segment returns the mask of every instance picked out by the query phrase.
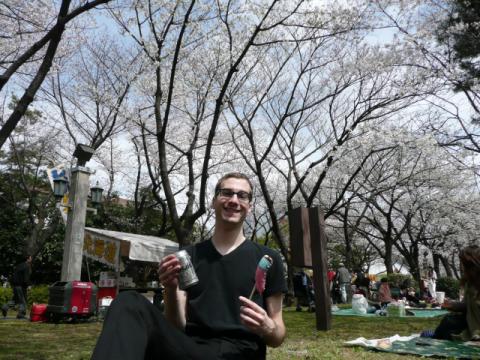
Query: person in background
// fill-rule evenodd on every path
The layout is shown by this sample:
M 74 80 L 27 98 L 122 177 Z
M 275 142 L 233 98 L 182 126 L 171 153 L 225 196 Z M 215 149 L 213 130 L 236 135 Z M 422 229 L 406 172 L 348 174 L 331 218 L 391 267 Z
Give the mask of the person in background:
M 308 270 L 301 270 L 294 274 L 293 284 L 294 286 L 294 291 L 296 299 L 296 311 L 302 311 L 302 305 L 308 306 L 309 311 L 314 310 L 314 300 L 313 285 L 311 277 L 308 273 Z
M 452 312 L 444 317 L 433 333 L 429 330 L 422 332 L 422 336 L 431 336 L 436 339 L 468 341 L 476 341 L 480 342 L 480 247 L 477 245 L 468 246 L 461 250 L 459 255 L 462 274 L 461 285 L 464 290 L 464 297 L 462 301 L 445 301 L 442 307 Z
M 430 297 L 434 299 L 436 298 L 436 287 L 437 275 L 433 267 L 431 266 L 429 266 L 427 274 L 427 286 L 429 294 Z
M 419 307 L 420 301 L 420 299 L 416 296 L 416 292 L 414 287 L 402 287 L 400 290 L 400 296 L 401 298 L 405 298 L 405 300 L 407 300 L 409 306 L 414 307 Z
M 122 292 L 110 305 L 103 327 L 92 356 L 93 360 L 131 360 L 152 359 L 199 360 L 210 359 L 263 360 L 266 356 L 266 346 L 279 347 L 287 334 L 282 315 L 282 297 L 287 290 L 281 257 L 278 252 L 246 239 L 243 230 L 245 218 L 251 210 L 253 187 L 248 177 L 240 173 L 230 173 L 223 176 L 217 183 L 211 205 L 215 213 L 215 228 L 212 238 L 186 247 L 199 282 L 183 290 L 179 289 L 180 260 L 173 254 L 165 257 L 160 261 L 158 273 L 160 282 L 165 289 L 164 300 L 164 314 L 141 295 L 135 292 Z M 255 284 L 255 275 L 258 264 L 265 254 L 274 260 L 266 275 L 265 290 L 260 293 L 256 291 L 250 296 Z
M 352 271 L 350 275 L 351 276 L 350 281 L 350 286 L 351 292 L 352 294 L 356 293 L 357 288 L 356 284 L 357 272 L 353 271 Z
M 334 270 L 330 267 L 329 266 L 327 273 L 327 277 L 330 295 L 331 302 L 332 304 L 336 304 L 337 301 L 335 291 L 334 285 L 335 281 L 335 276 L 336 274 Z
M 327 280 L 328 278 L 330 292 L 332 292 L 333 288 L 333 285 L 336 273 L 332 268 L 329 268 L 327 272 Z
M 338 282 L 339 287 L 341 295 L 341 302 L 343 303 L 347 303 L 348 297 L 348 288 L 350 287 L 351 281 L 351 275 L 350 273 L 343 263 L 340 263 L 337 271 L 335 280 Z
M 307 276 L 307 290 L 309 305 L 309 311 L 314 312 L 315 310 L 315 293 L 313 281 L 313 270 L 311 269 L 306 269 L 305 272 Z
M 389 303 L 393 301 L 389 285 L 388 280 L 386 277 L 382 277 L 384 278 L 381 278 L 381 282 L 379 287 L 378 290 L 378 301 L 379 301 L 382 308 L 386 307 Z
M 24 262 L 17 265 L 14 272 L 13 276 L 11 280 L 11 285 L 13 289 L 13 296 L 12 301 L 8 304 L 4 304 L 1 309 L 3 317 L 6 317 L 9 307 L 13 306 L 18 305 L 17 319 L 22 319 L 26 317 L 27 301 L 27 291 L 30 284 L 31 269 L 32 255 L 27 255 Z
M 366 298 L 370 297 L 369 296 L 369 288 L 370 282 L 369 278 L 365 276 L 365 273 L 361 270 L 357 270 L 356 272 L 356 276 L 354 284 L 356 285 L 356 293 L 360 293 Z

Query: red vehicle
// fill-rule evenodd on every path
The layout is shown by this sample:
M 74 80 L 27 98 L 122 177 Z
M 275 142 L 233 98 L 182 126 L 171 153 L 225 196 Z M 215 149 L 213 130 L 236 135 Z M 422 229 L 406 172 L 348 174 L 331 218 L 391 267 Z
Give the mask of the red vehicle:
M 97 309 L 97 286 L 90 282 L 70 281 L 68 282 L 55 282 L 49 289 L 49 299 L 46 313 L 47 317 L 50 321 L 57 322 L 63 319 L 70 319 L 74 321 L 80 319 L 87 319 L 96 313 Z

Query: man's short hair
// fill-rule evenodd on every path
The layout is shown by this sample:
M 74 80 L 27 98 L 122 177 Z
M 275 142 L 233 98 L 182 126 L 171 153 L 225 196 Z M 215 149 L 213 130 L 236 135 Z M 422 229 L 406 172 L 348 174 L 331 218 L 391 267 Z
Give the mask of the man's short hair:
M 253 185 L 251 181 L 248 176 L 242 173 L 238 172 L 231 172 L 222 176 L 218 181 L 215 187 L 215 197 L 217 196 L 218 192 L 222 187 L 222 183 L 226 180 L 230 178 L 242 179 L 247 181 L 250 187 L 250 190 L 252 194 L 253 192 Z

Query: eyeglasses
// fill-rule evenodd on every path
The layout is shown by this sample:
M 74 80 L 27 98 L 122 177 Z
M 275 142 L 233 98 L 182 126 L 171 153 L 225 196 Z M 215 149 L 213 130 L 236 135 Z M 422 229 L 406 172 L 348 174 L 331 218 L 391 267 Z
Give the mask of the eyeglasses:
M 252 194 L 248 192 L 242 191 L 240 191 L 236 192 L 230 189 L 226 188 L 222 188 L 217 190 L 216 194 L 218 197 L 218 195 L 225 198 L 232 198 L 236 194 L 239 201 L 239 202 L 246 203 L 250 202 L 252 199 Z

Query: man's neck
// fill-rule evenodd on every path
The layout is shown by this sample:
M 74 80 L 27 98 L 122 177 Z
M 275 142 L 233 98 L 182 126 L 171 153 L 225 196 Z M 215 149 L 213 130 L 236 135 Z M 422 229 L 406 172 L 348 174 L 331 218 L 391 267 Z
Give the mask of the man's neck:
M 243 227 L 236 227 L 231 229 L 227 229 L 222 227 L 216 227 L 212 238 L 212 242 L 216 249 L 220 254 L 225 255 L 233 251 L 234 250 L 245 241 L 245 237 L 243 233 Z

